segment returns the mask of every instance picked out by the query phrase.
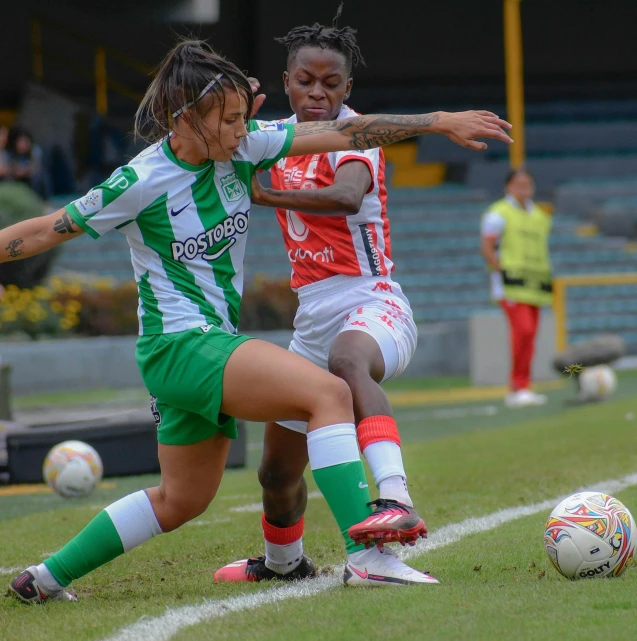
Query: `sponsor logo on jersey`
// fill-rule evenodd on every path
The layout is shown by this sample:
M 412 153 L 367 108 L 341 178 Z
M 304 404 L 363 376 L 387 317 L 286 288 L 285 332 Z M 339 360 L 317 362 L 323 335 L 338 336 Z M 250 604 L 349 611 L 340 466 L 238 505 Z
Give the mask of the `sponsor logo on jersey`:
M 262 131 L 280 131 L 284 130 L 284 123 L 278 122 L 257 121 L 258 128 Z
M 246 213 L 240 212 L 228 217 L 211 229 L 195 237 L 188 238 L 184 241 L 171 241 L 171 252 L 173 259 L 179 261 L 192 260 L 199 256 L 204 260 L 211 262 L 218 259 L 236 243 L 238 235 L 244 234 L 248 230 L 249 214 L 249 209 Z
M 284 180 L 286 184 L 290 185 L 300 185 L 305 177 L 305 172 L 297 166 L 292 167 L 284 169 Z
M 234 172 L 221 178 L 220 181 L 223 193 L 227 201 L 231 202 L 235 202 L 242 199 L 247 194 L 244 183 L 238 178 L 237 174 Z
M 372 275 L 381 275 L 381 264 L 380 253 L 374 243 L 373 233 L 372 232 L 368 225 L 363 224 L 359 225 L 362 236 L 363 242 L 369 265 Z
M 79 213 L 83 216 L 88 216 L 96 213 L 103 208 L 103 190 L 100 188 L 94 188 L 82 198 L 75 201 L 74 204 Z
M 309 229 L 304 222 L 304 221 L 300 219 L 297 213 L 291 210 L 287 210 L 286 213 L 288 232 L 289 236 L 295 241 L 300 242 L 305 241 L 309 234 Z
M 330 263 L 335 262 L 335 260 L 332 246 L 326 247 L 322 251 L 314 252 L 298 248 L 294 251 L 288 249 L 288 257 L 291 263 L 294 263 L 302 261 L 309 261 L 325 263 Z

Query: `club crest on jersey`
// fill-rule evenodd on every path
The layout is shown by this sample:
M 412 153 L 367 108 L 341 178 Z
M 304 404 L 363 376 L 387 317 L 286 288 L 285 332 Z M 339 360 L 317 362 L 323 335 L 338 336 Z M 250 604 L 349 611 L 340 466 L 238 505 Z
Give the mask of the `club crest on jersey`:
M 248 194 L 242 181 L 238 178 L 237 174 L 233 172 L 233 173 L 221 178 L 220 181 L 223 193 L 227 201 L 232 202 L 238 201 Z

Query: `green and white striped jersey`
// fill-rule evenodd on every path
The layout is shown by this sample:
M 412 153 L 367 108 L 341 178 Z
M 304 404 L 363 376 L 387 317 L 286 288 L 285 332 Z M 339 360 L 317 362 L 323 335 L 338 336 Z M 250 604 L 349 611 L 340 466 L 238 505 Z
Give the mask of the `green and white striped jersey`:
M 191 165 L 176 158 L 166 140 L 146 148 L 127 165 L 116 170 L 109 179 L 66 207 L 67 212 L 82 229 L 95 239 L 114 228 L 126 235 L 139 292 L 140 335 L 171 333 L 211 324 L 231 333 L 236 333 L 243 286 L 243 264 L 250 212 L 251 177 L 259 169 L 268 169 L 287 153 L 292 143 L 293 126 L 274 122 L 250 121 L 249 133 L 229 162 L 209 161 L 202 165 Z

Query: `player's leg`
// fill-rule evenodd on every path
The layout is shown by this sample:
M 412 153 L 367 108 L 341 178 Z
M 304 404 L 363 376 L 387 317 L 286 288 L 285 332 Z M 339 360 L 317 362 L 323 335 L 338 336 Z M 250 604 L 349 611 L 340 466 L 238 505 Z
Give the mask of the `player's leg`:
M 259 479 L 262 486 L 264 510 L 261 521 L 264 538 L 265 555 L 233 562 L 215 572 L 215 581 L 256 581 L 275 578 L 286 580 L 315 576 L 314 562 L 303 554 L 303 542 L 304 516 L 307 500 L 307 489 L 303 474 L 308 461 L 307 446 L 307 421 L 289 421 L 266 423 L 263 454 L 259 470 Z M 289 350 L 327 371 L 327 353 L 323 343 L 324 326 L 320 321 L 320 311 L 314 303 L 299 306 L 294 321 L 295 331 Z
M 258 341 L 251 341 L 235 351 L 227 364 L 224 382 L 224 406 L 227 412 L 241 411 L 243 417 L 253 420 L 263 420 L 265 412 L 294 420 L 308 421 L 307 449 L 313 475 L 336 519 L 346 543 L 348 558 L 345 581 L 349 585 L 389 584 L 394 585 L 432 583 L 438 582 L 428 575 L 410 568 L 400 561 L 388 550 L 365 550 L 355 544 L 348 535 L 348 530 L 371 513 L 366 503 L 369 493 L 358 451 L 349 390 L 344 383 L 295 354 L 287 352 L 284 359 L 277 347 Z M 219 580 L 259 580 L 248 576 L 246 565 L 243 578 L 229 578 L 229 573 L 218 574 Z M 335 396 L 333 387 L 336 380 L 347 390 L 346 399 L 341 397 L 342 387 Z M 250 390 L 251 397 L 246 405 L 245 390 Z M 246 373 L 246 364 L 251 364 L 253 369 Z M 241 403 L 242 407 L 233 408 L 235 403 Z
M 160 485 L 128 495 L 105 508 L 76 536 L 60 550 L 38 565 L 29 567 L 11 582 L 10 592 L 20 600 L 29 603 L 44 603 L 50 600 L 77 600 L 71 591 L 66 589 L 69 584 L 159 534 L 173 530 L 204 512 L 216 494 L 225 466 L 230 440 L 224 434 L 217 434 L 204 441 L 189 445 L 158 445 L 158 452 L 162 475 Z
M 259 471 L 259 480 L 262 486 L 263 510 L 261 522 L 265 545 L 265 555 L 233 562 L 215 572 L 215 582 L 257 581 L 275 579 L 292 580 L 315 577 L 316 571 L 313 561 L 303 553 L 304 515 L 307 503 L 307 487 L 303 474 L 308 462 L 306 424 L 300 421 L 289 421 L 302 426 L 298 431 L 286 428 L 274 422 L 265 423 L 264 449 Z
M 216 493 L 224 469 L 231 437 L 237 437 L 235 420 L 219 414 L 222 393 L 224 357 L 216 347 L 201 343 L 201 330 L 191 330 L 174 334 L 140 337 L 137 347 L 137 359 L 146 386 L 154 395 L 152 404 L 159 444 L 158 453 L 162 475 L 160 486 L 128 495 L 103 510 L 70 542 L 40 565 L 30 567 L 13 581 L 10 588 L 14 595 L 28 603 L 41 603 L 47 600 L 70 600 L 69 592 L 63 589 L 71 582 L 162 532 L 173 530 L 204 511 Z M 241 342 L 242 338 L 220 333 L 229 351 Z
M 381 497 L 375 503 L 375 510 L 371 517 L 354 528 L 349 534 L 357 541 L 364 541 L 391 538 L 396 541 L 413 543 L 417 538 L 426 536 L 426 524 L 413 508 L 413 503 L 408 491 L 398 429 L 389 401 L 379 383 L 398 374 L 406 367 L 415 346 L 416 329 L 405 302 L 400 301 L 402 307 L 395 307 L 384 301 L 381 305 L 373 299 L 368 307 L 362 304 L 352 311 L 332 344 L 329 355 L 329 370 L 344 379 L 352 389 L 359 445 L 370 466 Z
M 322 370 L 303 358 L 266 342 L 254 340 L 242 344 L 232 353 L 225 366 L 222 412 L 255 421 L 267 421 L 275 417 L 308 421 L 307 449 L 312 473 L 342 532 L 348 551 L 357 548 L 346 532 L 351 526 L 366 518 L 371 513 L 367 504 L 370 500 L 363 466 L 358 450 L 349 388 L 343 381 Z

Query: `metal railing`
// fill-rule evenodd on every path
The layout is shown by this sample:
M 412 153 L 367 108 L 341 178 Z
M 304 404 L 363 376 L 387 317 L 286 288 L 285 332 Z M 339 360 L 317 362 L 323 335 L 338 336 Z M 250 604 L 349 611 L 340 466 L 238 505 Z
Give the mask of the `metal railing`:
M 560 351 L 564 350 L 568 346 L 567 307 L 566 295 L 568 287 L 575 286 L 579 287 L 584 286 L 613 285 L 637 284 L 637 273 L 616 273 L 612 274 L 594 274 L 572 275 L 563 276 L 555 278 L 553 284 L 553 308 L 555 317 L 556 337 L 556 349 Z
M 116 81 L 109 76 L 108 67 L 109 60 L 115 61 L 146 76 L 153 74 L 153 67 L 103 45 L 94 42 L 73 32 L 66 27 L 50 20 L 35 16 L 31 21 L 31 40 L 33 71 L 33 77 L 36 82 L 43 83 L 45 78 L 45 61 L 47 66 L 52 62 L 59 64 L 94 83 L 95 99 L 95 107 L 98 114 L 107 116 L 109 107 L 108 92 L 112 91 L 138 102 L 142 99 L 143 95 L 126 84 Z M 93 68 L 79 64 L 75 61 L 50 51 L 44 52 L 42 33 L 44 28 L 49 29 L 65 37 L 87 46 L 92 50 Z

